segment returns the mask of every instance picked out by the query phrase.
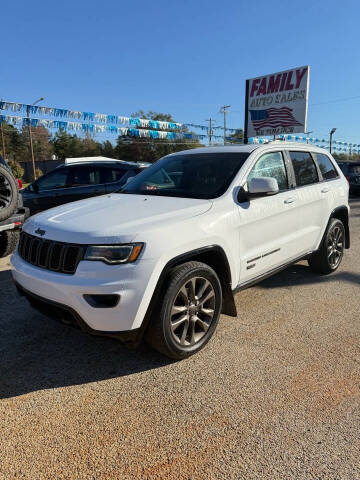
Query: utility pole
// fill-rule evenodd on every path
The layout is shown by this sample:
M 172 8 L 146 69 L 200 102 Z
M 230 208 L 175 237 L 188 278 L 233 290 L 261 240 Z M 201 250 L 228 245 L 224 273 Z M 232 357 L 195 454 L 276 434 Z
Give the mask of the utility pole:
M 227 109 L 231 107 L 230 105 L 223 105 L 220 110 L 220 113 L 223 113 L 224 117 L 224 145 L 226 145 L 226 121 Z
M 44 100 L 43 96 L 39 100 L 35 101 L 32 105 L 28 105 L 26 106 L 29 134 L 30 146 L 32 161 L 33 171 L 33 175 L 35 181 L 37 179 L 36 172 L 35 161 L 33 147 L 32 134 L 31 125 L 30 112 L 30 108 L 40 101 Z
M 209 135 L 209 146 L 213 145 L 212 144 L 212 138 L 213 132 L 212 127 L 213 121 L 215 124 L 215 121 L 210 117 L 211 118 L 204 120 L 207 122 L 209 122 L 208 137 Z

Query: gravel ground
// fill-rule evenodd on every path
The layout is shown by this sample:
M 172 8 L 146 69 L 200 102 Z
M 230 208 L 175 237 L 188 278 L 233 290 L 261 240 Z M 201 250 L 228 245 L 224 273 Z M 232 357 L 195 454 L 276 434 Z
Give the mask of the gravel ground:
M 355 480 L 360 478 L 360 295 L 360 200 L 352 200 L 352 245 L 337 273 L 329 277 L 315 276 L 304 261 L 236 296 L 239 318 L 222 317 L 214 338 L 200 354 L 180 363 L 168 361 L 145 346 L 133 351 L 110 339 L 92 337 L 52 321 L 31 310 L 24 299 L 18 297 L 10 279 L 8 259 L 0 261 L 0 321 L 2 336 L 0 344 L 0 480 L 25 479 L 121 479 L 235 479 Z

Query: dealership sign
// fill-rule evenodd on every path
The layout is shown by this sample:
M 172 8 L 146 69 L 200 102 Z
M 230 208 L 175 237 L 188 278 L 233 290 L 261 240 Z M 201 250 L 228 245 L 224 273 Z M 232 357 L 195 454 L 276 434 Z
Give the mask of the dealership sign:
M 304 66 L 289 70 L 246 80 L 245 121 L 245 137 L 262 136 L 289 133 L 297 133 L 306 131 L 307 110 L 310 66 Z

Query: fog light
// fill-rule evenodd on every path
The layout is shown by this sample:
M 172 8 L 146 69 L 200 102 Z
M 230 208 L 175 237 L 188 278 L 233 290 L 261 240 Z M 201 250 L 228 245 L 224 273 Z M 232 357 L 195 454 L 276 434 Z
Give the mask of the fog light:
M 94 308 L 112 308 L 116 306 L 119 302 L 120 298 L 120 295 L 114 294 L 84 294 L 83 296 L 87 303 Z

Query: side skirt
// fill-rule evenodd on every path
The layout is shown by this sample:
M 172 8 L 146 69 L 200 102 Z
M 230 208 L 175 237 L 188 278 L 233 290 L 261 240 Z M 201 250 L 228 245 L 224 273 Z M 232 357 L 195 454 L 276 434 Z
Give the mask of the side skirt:
M 313 252 L 308 252 L 308 253 L 292 260 L 263 274 L 260 275 L 243 283 L 240 283 L 233 291 L 234 295 L 235 294 L 240 291 L 250 287 L 279 272 L 283 270 L 297 262 L 309 258 Z

